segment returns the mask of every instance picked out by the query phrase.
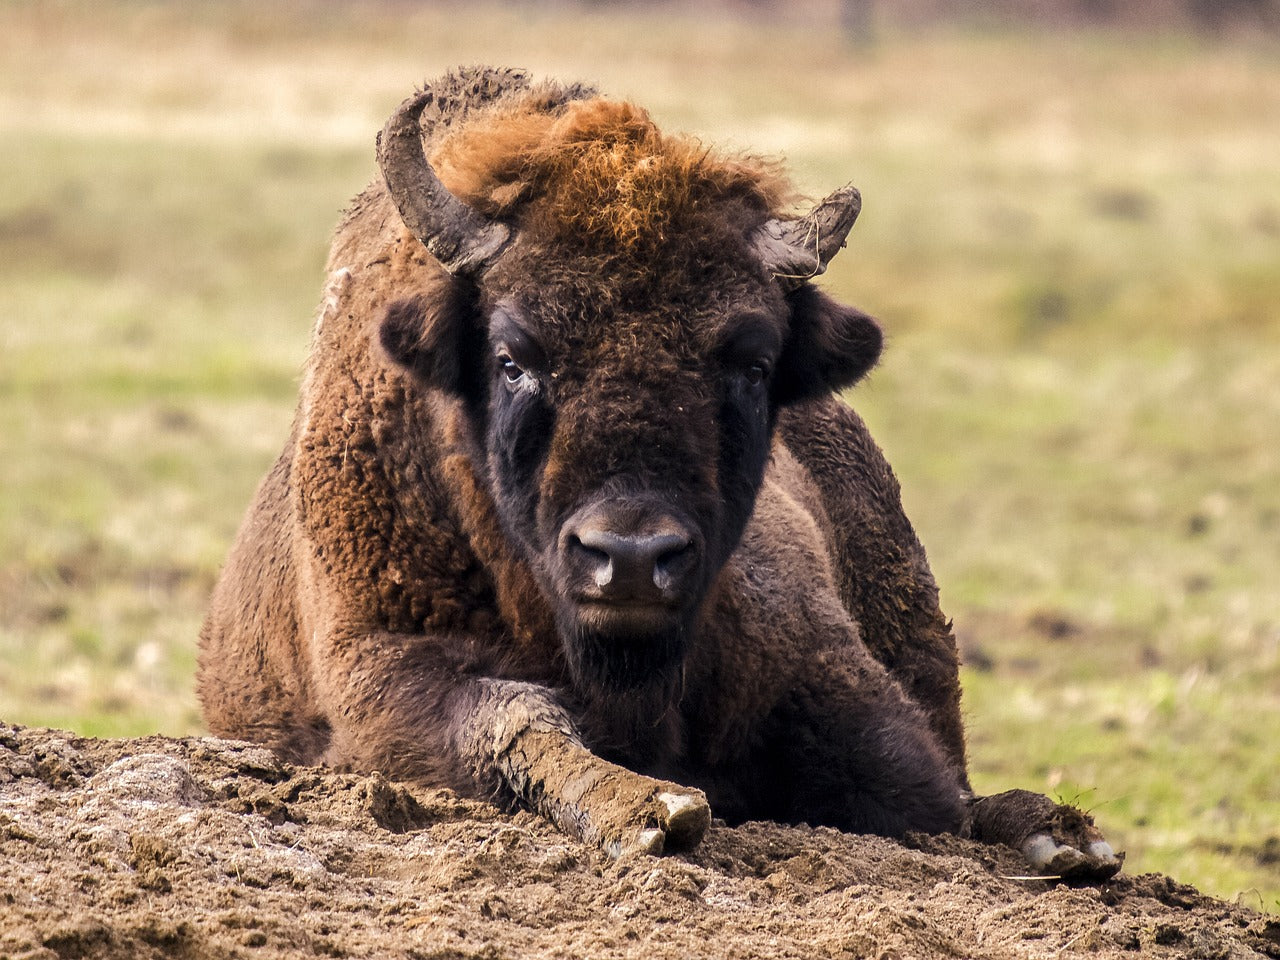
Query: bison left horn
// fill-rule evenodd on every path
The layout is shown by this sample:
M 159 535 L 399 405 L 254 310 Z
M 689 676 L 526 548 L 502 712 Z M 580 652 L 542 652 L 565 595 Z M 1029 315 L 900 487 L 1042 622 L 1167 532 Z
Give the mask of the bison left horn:
M 429 136 L 435 123 L 422 124 L 423 111 L 438 98 L 430 85 L 402 102 L 386 123 L 377 140 L 377 159 L 390 194 L 405 224 L 449 273 L 474 277 L 490 267 L 510 242 L 512 231 L 504 224 L 489 220 L 451 194 L 432 169 L 423 151 L 423 137 Z M 494 99 L 507 91 L 528 86 L 528 77 L 523 71 L 482 70 L 458 79 L 475 83 L 479 100 Z
M 754 246 L 764 265 L 773 275 L 784 291 L 788 293 L 798 288 L 806 281 L 823 273 L 830 261 L 844 244 L 846 238 L 861 210 L 860 192 L 849 184 L 834 191 L 805 216 L 794 220 L 770 220 L 754 235 Z

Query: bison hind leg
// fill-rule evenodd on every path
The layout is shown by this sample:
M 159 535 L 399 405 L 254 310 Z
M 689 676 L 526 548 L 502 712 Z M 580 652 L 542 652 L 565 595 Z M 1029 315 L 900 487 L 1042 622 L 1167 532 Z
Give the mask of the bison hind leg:
M 1122 867 L 1124 854 L 1113 849 L 1096 827 L 1091 817 L 1077 808 L 1056 803 L 1043 795 L 1023 790 L 1013 790 L 987 797 L 976 798 L 971 804 L 966 827 L 971 838 L 991 843 L 1001 843 L 1018 849 L 1039 874 L 1080 882 L 1102 882 L 1115 875 Z

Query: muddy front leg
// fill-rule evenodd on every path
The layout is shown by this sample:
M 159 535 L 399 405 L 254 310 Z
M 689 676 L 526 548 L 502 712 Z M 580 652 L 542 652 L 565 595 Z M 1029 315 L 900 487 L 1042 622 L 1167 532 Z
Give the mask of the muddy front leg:
M 697 846 L 710 823 L 710 808 L 701 790 L 647 777 L 597 757 L 582 745 L 571 719 L 547 688 L 513 681 L 480 680 L 460 731 L 458 748 L 480 771 L 491 769 L 520 800 L 573 837 L 598 846 L 615 857 L 632 850 L 653 854 Z

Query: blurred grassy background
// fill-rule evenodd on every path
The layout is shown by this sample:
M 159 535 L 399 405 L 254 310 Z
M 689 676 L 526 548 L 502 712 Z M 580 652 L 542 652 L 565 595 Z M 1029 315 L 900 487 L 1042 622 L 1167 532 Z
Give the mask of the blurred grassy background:
M 1280 52 L 1266 41 L 1210 40 L 1179 34 L 885 29 L 872 45 L 851 46 L 829 24 L 755 24 L 670 10 L 447 8 L 370 3 L 10 2 L 0 7 L 0 504 L 0 718 L 103 735 L 199 732 L 192 682 L 195 640 L 208 592 L 242 512 L 288 429 L 329 234 L 343 204 L 373 176 L 372 135 L 413 83 L 462 62 L 508 63 L 598 84 L 647 105 L 664 124 L 722 143 L 787 155 L 800 185 L 814 195 L 852 179 L 864 192 L 864 217 L 825 283 L 883 318 L 891 340 L 881 369 L 852 396 L 895 464 L 961 639 L 975 786 L 1043 790 L 1091 808 L 1137 872 L 1156 869 L 1258 908 L 1280 910 Z

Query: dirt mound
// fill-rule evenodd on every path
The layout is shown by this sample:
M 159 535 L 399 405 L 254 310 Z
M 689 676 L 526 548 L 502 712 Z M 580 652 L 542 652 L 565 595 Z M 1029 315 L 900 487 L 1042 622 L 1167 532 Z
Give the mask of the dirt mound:
M 572 841 L 530 814 L 505 815 L 495 807 L 383 779 L 286 766 L 263 748 L 213 739 L 96 740 L 0 724 L 0 958 L 121 957 L 337 957 L 484 958 L 713 956 L 726 958 L 1167 956 L 1217 958 L 1280 957 L 1280 920 L 1207 897 L 1159 875 L 1122 876 L 1102 888 L 1076 888 L 1009 878 L 1026 869 L 1015 854 L 950 838 L 918 838 L 907 845 L 832 831 L 757 823 L 733 829 L 715 825 L 696 854 L 661 858 L 635 855 L 616 861 Z

